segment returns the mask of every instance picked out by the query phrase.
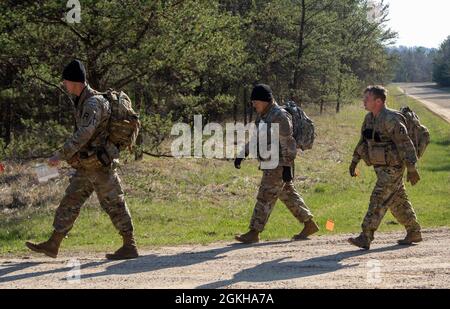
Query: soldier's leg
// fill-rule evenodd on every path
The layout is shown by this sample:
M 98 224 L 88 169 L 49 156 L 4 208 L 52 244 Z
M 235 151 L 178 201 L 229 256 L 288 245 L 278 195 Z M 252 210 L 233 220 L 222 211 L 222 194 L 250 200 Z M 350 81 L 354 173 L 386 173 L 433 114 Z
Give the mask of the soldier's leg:
M 399 223 L 405 226 L 407 232 L 420 232 L 421 228 L 419 223 L 415 212 L 411 204 L 408 199 L 405 188 L 403 181 L 395 196 L 392 200 L 389 206 L 390 211 Z
M 53 224 L 55 231 L 62 234 L 67 234 L 72 228 L 74 223 L 78 217 L 82 206 L 92 193 L 94 189 L 92 184 L 88 178 L 84 173 L 77 171 L 75 175 L 70 179 L 70 183 L 60 204 L 56 211 Z
M 371 197 L 368 211 L 362 223 L 362 230 L 365 237 L 371 242 L 374 238 L 374 233 L 378 228 L 391 202 L 402 183 L 402 169 L 394 167 L 377 167 L 375 169 L 377 176 L 377 182 Z
M 282 176 L 282 167 L 279 167 L 273 170 L 264 170 L 263 175 L 259 189 L 257 197 L 257 201 L 254 210 L 250 223 L 250 229 L 258 232 L 262 232 L 269 218 L 275 204 L 278 198 L 279 194 L 282 189 L 283 185 Z
M 304 227 L 302 231 L 298 234 L 293 236 L 293 241 L 303 240 L 307 240 L 309 236 L 313 235 L 319 231 L 319 226 L 314 222 L 312 213 L 311 212 L 304 202 L 302 198 L 295 189 L 292 181 L 288 183 L 285 183 L 282 190 L 280 194 L 280 198 L 294 216 L 300 223 L 304 223 Z
M 102 169 L 104 170 L 97 171 L 93 174 L 95 190 L 99 199 L 101 206 L 109 216 L 112 222 L 123 238 L 123 245 L 118 250 L 111 254 L 107 254 L 105 258 L 112 260 L 120 260 L 137 258 L 139 256 L 133 232 L 133 225 L 129 210 L 124 199 L 124 193 L 121 186 L 120 179 L 116 171 L 112 169 Z
M 54 230 L 49 240 L 38 244 L 30 242 L 26 242 L 26 246 L 31 250 L 38 253 L 43 253 L 48 256 L 54 258 L 58 256 L 60 245 L 64 237 L 71 229 L 79 214 L 81 208 L 85 201 L 93 193 L 93 187 L 89 180 L 79 172 L 78 172 L 71 178 L 70 183 L 60 204 L 56 211 L 53 224 Z
M 292 180 L 291 182 L 285 183 L 279 195 L 279 199 L 283 202 L 293 215 L 300 223 L 304 223 L 312 219 L 313 216 L 310 210 L 305 203 L 303 199 L 296 190 L 294 186 Z
M 92 172 L 92 176 L 91 176 L 97 196 L 102 207 L 109 216 L 115 228 L 119 231 L 121 235 L 133 234 L 133 225 L 130 213 L 124 198 L 124 193 L 122 189 L 120 179 L 116 171 L 112 169 L 103 169 L 98 171 Z

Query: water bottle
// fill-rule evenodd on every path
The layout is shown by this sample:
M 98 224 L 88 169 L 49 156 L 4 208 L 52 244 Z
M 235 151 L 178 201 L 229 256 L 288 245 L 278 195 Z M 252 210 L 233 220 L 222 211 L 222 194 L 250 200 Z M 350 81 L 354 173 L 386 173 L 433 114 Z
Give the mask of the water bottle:
M 35 167 L 35 172 L 38 178 L 39 183 L 45 183 L 54 178 L 55 178 L 59 177 L 59 173 L 57 168 L 55 167 L 51 167 L 46 164 L 37 164 Z

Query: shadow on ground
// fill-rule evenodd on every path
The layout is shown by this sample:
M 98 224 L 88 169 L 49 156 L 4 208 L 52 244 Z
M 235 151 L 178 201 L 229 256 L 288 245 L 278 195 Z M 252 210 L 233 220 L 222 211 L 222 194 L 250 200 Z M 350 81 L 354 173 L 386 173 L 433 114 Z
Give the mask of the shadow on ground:
M 214 289 L 226 287 L 241 282 L 250 282 L 259 283 L 295 279 L 313 276 L 328 273 L 335 272 L 339 270 L 354 267 L 359 265 L 342 265 L 341 262 L 346 259 L 369 254 L 376 253 L 398 250 L 404 248 L 399 245 L 367 251 L 358 250 L 340 253 L 321 257 L 317 257 L 301 261 L 290 261 L 284 262 L 288 258 L 283 258 L 263 263 L 252 268 L 243 270 L 235 274 L 232 279 L 214 282 L 197 287 L 200 289 Z
M 339 253 L 331 255 L 313 258 L 302 261 L 284 261 L 288 258 L 283 258 L 263 263 L 252 268 L 243 270 L 235 274 L 232 279 L 219 281 L 203 285 L 197 288 L 222 288 L 240 282 L 263 282 L 294 279 L 328 273 L 355 266 L 357 265 L 342 265 L 341 262 L 346 259 L 367 254 L 398 250 L 404 247 L 392 246 L 368 251 L 359 250 Z M 99 272 L 81 275 L 81 280 L 117 275 L 123 276 L 146 273 L 159 270 L 183 267 L 226 258 L 225 254 L 232 251 L 253 247 L 259 247 L 279 245 L 290 243 L 286 242 L 271 242 L 258 244 L 251 246 L 239 244 L 235 244 L 215 249 L 197 252 L 187 252 L 171 255 L 147 255 L 134 260 L 129 260 L 116 263 L 106 260 L 81 264 L 80 270 L 97 267 L 107 264 L 112 264 Z M 0 283 L 29 279 L 52 274 L 64 274 L 64 278 L 58 279 L 65 281 L 68 274 L 72 269 L 68 266 L 50 270 L 14 275 L 15 272 L 40 265 L 41 263 L 26 262 L 7 265 L 0 268 Z

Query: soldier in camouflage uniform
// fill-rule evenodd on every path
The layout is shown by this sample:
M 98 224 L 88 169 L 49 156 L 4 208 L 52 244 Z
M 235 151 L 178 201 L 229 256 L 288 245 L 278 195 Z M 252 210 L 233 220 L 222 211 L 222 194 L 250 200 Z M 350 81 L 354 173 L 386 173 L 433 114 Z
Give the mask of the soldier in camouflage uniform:
M 125 201 L 120 179 L 113 165 L 113 160 L 118 157 L 118 149 L 107 141 L 108 135 L 107 127 L 111 111 L 109 102 L 86 83 L 85 70 L 81 62 L 74 60 L 65 69 L 63 73 L 64 84 L 69 93 L 76 95 L 75 108 L 76 131 L 65 143 L 62 149 L 55 154 L 49 161 L 50 165 L 57 166 L 60 160 L 66 160 L 76 171 L 56 212 L 53 225 L 54 231 L 50 239 L 44 243 L 34 244 L 29 242 L 25 243 L 29 249 L 56 258 L 63 238 L 71 230 L 83 204 L 91 195 L 95 191 L 102 207 L 109 216 L 112 222 L 123 238 L 123 246 L 113 254 L 106 255 L 107 259 L 127 259 L 139 257 L 133 234 L 133 225 L 128 208 Z
M 313 216 L 302 198 L 297 192 L 293 183 L 293 176 L 294 162 L 297 152 L 296 142 L 293 136 L 293 132 L 292 119 L 290 114 L 279 106 L 274 100 L 270 87 L 266 85 L 257 85 L 254 89 L 251 96 L 252 103 L 258 114 L 256 122 L 257 127 L 262 120 L 269 125 L 275 123 L 279 125 L 279 146 L 280 152 L 278 165 L 273 169 L 265 169 L 261 167 L 263 174 L 257 197 L 257 202 L 250 223 L 250 232 L 235 237 L 237 241 L 245 243 L 254 243 L 259 241 L 259 234 L 263 231 L 276 202 L 278 198 L 285 204 L 296 219 L 305 225 L 300 234 L 294 236 L 293 240 L 305 240 L 309 236 L 317 232 L 319 229 L 317 225 L 313 220 Z M 235 167 L 239 169 L 243 158 L 237 158 L 235 161 Z M 247 157 L 249 152 L 249 146 L 247 143 L 245 152 Z M 260 162 L 264 160 L 259 157 Z
M 407 170 L 407 180 L 414 186 L 420 179 L 416 166 L 417 158 L 415 147 L 408 134 L 405 117 L 400 113 L 386 107 L 387 90 L 380 86 L 369 86 L 365 92 L 364 105 L 369 112 L 365 118 L 362 128 L 361 138 L 354 152 L 353 159 L 349 170 L 352 177 L 357 177 L 356 167 L 362 158 L 368 166 L 374 166 L 377 177 L 377 182 L 371 197 L 368 211 L 362 223 L 362 232 L 359 237 L 348 239 L 351 244 L 368 250 L 374 238 L 374 233 L 378 228 L 388 208 L 394 216 L 407 229 L 407 235 L 405 239 L 398 242 L 402 245 L 408 245 L 422 241 L 420 226 L 413 208 L 407 197 L 403 180 L 405 169 Z

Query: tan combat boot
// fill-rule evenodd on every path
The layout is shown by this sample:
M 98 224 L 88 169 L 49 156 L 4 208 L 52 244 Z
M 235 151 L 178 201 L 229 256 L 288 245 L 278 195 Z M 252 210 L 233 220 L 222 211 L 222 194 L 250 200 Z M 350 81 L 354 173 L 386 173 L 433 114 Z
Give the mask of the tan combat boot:
M 362 233 L 356 238 L 349 238 L 348 241 L 351 244 L 355 246 L 363 249 L 368 250 L 370 249 L 370 242 L 368 238 Z
M 110 260 L 120 260 L 133 259 L 138 257 L 139 256 L 135 240 L 132 232 L 128 234 L 122 234 L 123 240 L 123 246 L 116 251 L 115 253 L 111 254 L 106 254 L 106 258 Z
M 399 245 L 404 245 L 408 246 L 414 244 L 412 243 L 417 243 L 422 242 L 422 236 L 420 231 L 416 231 L 418 232 L 407 232 L 405 239 L 397 241 Z
M 58 254 L 60 245 L 62 241 L 65 236 L 65 234 L 54 231 L 51 236 L 49 240 L 45 242 L 39 244 L 35 244 L 30 242 L 26 242 L 26 246 L 31 250 L 38 253 L 42 253 L 52 258 L 56 258 Z
M 318 232 L 319 231 L 319 227 L 312 219 L 304 223 L 304 228 L 301 232 L 300 234 L 296 235 L 291 239 L 295 241 L 303 240 L 307 240 L 309 236 L 310 236 Z
M 259 232 L 255 230 L 251 230 L 245 234 L 235 236 L 235 239 L 240 242 L 246 244 L 258 243 L 259 241 Z

